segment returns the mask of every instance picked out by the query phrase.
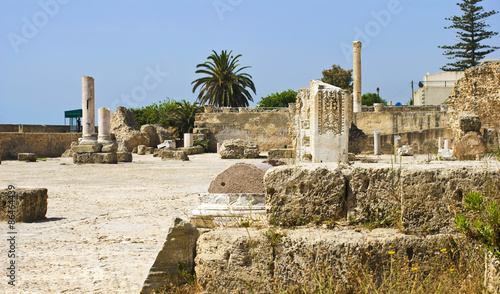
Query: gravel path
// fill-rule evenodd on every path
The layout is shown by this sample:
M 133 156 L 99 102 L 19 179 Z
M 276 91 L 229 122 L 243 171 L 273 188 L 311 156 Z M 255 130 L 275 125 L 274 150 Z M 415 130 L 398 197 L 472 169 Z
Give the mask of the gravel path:
M 32 163 L 5 161 L 0 164 L 0 188 L 7 188 L 9 184 L 16 187 L 47 188 L 49 193 L 47 219 L 41 222 L 16 224 L 18 232 L 16 263 L 18 267 L 16 287 L 9 286 L 5 274 L 0 277 L 0 293 L 139 293 L 151 265 L 162 246 L 174 217 L 187 218 L 193 208 L 198 205 L 198 193 L 207 191 L 210 183 L 218 174 L 236 162 L 261 162 L 263 159 L 245 160 L 220 160 L 216 154 L 191 155 L 189 162 L 163 161 L 150 155 L 139 156 L 134 154 L 134 162 L 111 165 L 74 165 L 70 159 L 58 158 Z M 0 223 L 0 261 L 2 269 L 7 267 L 7 223 Z

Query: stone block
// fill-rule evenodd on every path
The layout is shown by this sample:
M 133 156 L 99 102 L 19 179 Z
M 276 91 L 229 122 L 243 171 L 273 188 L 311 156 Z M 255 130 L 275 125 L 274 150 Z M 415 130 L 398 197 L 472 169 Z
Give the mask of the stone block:
M 154 149 L 156 148 L 152 147 L 146 147 L 145 152 L 144 150 L 144 154 L 154 154 Z
M 132 152 L 133 153 L 137 154 L 138 150 L 138 149 L 137 145 L 136 147 L 133 147 Z
M 35 153 L 19 153 L 18 155 L 18 159 L 19 161 L 36 162 L 36 160 L 37 158 Z
M 145 155 L 146 151 L 146 145 L 138 145 L 137 148 L 137 154 L 140 155 Z
M 133 157 L 131 152 L 127 152 L 119 151 L 116 153 L 117 157 L 117 162 L 132 162 Z
M 162 161 L 163 160 L 174 160 L 189 161 L 189 158 L 186 152 L 184 151 L 167 150 L 163 150 L 161 154 Z
M 264 183 L 266 190 L 266 206 L 268 218 L 271 224 L 278 225 L 289 226 L 302 225 L 314 222 L 336 221 L 346 217 L 346 208 L 345 204 L 346 194 L 346 181 L 341 169 L 339 168 L 328 169 L 324 167 L 304 166 L 280 166 L 267 171 L 264 177 Z
M 70 149 L 68 149 L 60 156 L 63 158 L 68 158 L 73 157 L 74 152 Z
M 259 149 L 257 143 L 252 141 L 247 141 L 239 139 L 234 140 L 228 140 L 224 141 L 222 145 L 219 153 L 222 159 L 228 159 L 249 158 L 259 158 Z
M 268 159 L 276 159 L 291 158 L 295 158 L 296 150 L 297 149 L 272 149 L 268 151 Z
M 113 143 L 109 144 L 103 144 L 101 151 L 102 152 L 108 153 L 111 152 L 117 152 L 118 148 L 118 144 L 116 143 Z
M 185 147 L 176 149 L 178 150 L 185 151 L 188 155 L 197 154 L 205 153 L 203 152 L 205 151 L 203 147 L 198 145 L 199 146 Z
M 463 115 L 459 117 L 459 122 L 460 128 L 464 134 L 468 133 L 469 132 L 478 132 L 479 134 L 481 127 L 481 121 L 478 115 Z
M 117 153 L 75 153 L 73 156 L 73 162 L 76 164 L 96 164 L 94 163 L 111 164 L 116 163 L 118 162 L 117 157 Z
M 16 188 L 12 189 L 4 189 L 0 190 L 0 221 L 5 222 L 9 221 L 12 213 L 9 213 L 13 204 L 13 209 L 16 222 L 32 222 L 44 219 L 47 211 L 47 189 L 43 188 L 32 189 L 22 188 Z M 15 196 L 13 198 L 9 196 Z
M 196 251 L 195 266 L 197 281 L 206 293 L 279 293 L 278 289 L 289 289 L 292 294 L 294 289 L 302 293 L 320 293 L 319 282 L 323 281 L 343 285 L 354 268 L 376 268 L 383 265 L 389 267 L 392 259 L 403 260 L 408 259 L 411 264 L 418 264 L 419 271 L 426 272 L 430 266 L 443 261 L 443 254 L 438 254 L 441 248 L 452 248 L 466 252 L 467 245 L 460 235 L 447 235 L 421 236 L 405 235 L 394 229 L 354 230 L 330 230 L 314 228 L 308 228 L 288 230 L 262 230 L 239 228 L 227 228 L 222 230 L 215 230 L 204 233 L 198 239 Z M 394 256 L 388 255 L 389 251 L 395 251 Z
M 261 231 L 257 232 L 252 230 L 249 235 L 245 229 L 228 228 L 222 231 L 212 231 L 204 233 L 199 237 L 196 248 L 195 269 L 198 284 L 201 285 L 206 293 L 248 293 L 248 285 L 252 285 L 252 293 L 273 293 L 275 292 L 265 288 L 268 283 L 261 281 L 266 281 L 270 280 L 271 276 L 268 271 L 273 260 L 273 249 L 270 243 Z
M 171 284 L 175 286 L 179 286 L 186 283 L 186 274 L 194 274 L 194 260 L 196 252 L 196 243 L 199 237 L 199 233 L 195 226 L 177 217 L 174 222 L 174 226 L 170 229 L 163 247 L 157 256 L 144 283 L 141 293 L 148 294 L 161 287 L 166 284 Z
M 101 152 L 102 148 L 102 144 L 100 143 L 95 143 L 93 144 L 82 144 L 76 145 L 72 147 L 72 151 L 75 153 L 92 153 Z
M 485 153 L 486 149 L 483 138 L 479 133 L 475 132 L 469 132 L 462 137 L 454 144 L 453 155 L 455 157 L 459 160 L 474 160 L 477 156 Z

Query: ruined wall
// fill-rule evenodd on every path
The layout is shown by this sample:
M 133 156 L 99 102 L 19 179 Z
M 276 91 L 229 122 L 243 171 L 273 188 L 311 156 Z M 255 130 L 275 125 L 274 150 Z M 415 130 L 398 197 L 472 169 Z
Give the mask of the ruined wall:
M 0 132 L 11 132 L 34 133 L 65 133 L 70 132 L 70 125 L 37 125 L 15 124 L 0 124 Z
M 195 128 L 195 132 L 202 133 L 206 133 L 211 142 L 212 148 L 215 151 L 217 143 L 223 143 L 224 140 L 237 139 L 251 140 L 257 142 L 261 152 L 266 152 L 270 149 L 283 148 L 283 145 L 292 145 L 290 130 L 290 115 L 288 109 L 277 109 L 279 110 L 261 112 L 217 113 L 204 113 L 196 115 Z
M 81 133 L 18 133 L 0 132 L 0 139 L 1 159 L 17 159 L 18 153 L 35 153 L 39 157 L 59 157 L 65 150 L 70 148 L 71 143 L 78 140 L 81 136 Z
M 459 116 L 459 112 L 471 112 L 479 116 L 483 128 L 487 128 L 500 130 L 500 63 L 492 63 L 477 66 L 466 70 L 464 77 L 457 82 L 449 98 L 446 102 L 449 106 L 449 109 L 452 114 L 450 120 L 450 124 L 456 136 L 460 137 Z

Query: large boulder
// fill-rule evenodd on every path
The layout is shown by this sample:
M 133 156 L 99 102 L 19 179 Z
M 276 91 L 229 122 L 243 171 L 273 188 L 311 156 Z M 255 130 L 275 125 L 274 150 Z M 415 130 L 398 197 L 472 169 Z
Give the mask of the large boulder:
M 223 159 L 229 159 L 250 158 L 259 158 L 259 149 L 257 143 L 252 141 L 248 141 L 240 139 L 235 139 L 233 140 L 228 140 L 224 141 L 221 147 L 220 152 L 220 157 Z
M 486 149 L 484 141 L 481 135 L 476 132 L 469 132 L 458 140 L 454 145 L 453 155 L 459 160 L 471 160 L 476 159 L 477 155 L 485 153 Z
M 156 147 L 160 144 L 167 140 L 175 140 L 174 136 L 171 131 L 157 124 L 147 124 L 141 126 L 140 131 L 141 132 L 143 136 L 147 138 L 149 142 L 147 145 L 149 147 Z
M 132 112 L 128 109 L 121 106 L 117 108 L 116 112 L 111 115 L 111 131 L 115 136 L 117 140 L 122 142 L 128 150 L 132 150 L 139 145 L 148 145 L 149 141 L 140 131 L 138 125 Z
M 268 168 L 260 168 L 255 165 L 246 163 L 238 163 L 231 166 L 220 174 L 212 181 L 208 190 L 209 193 L 265 193 L 265 190 L 263 180 L 265 172 L 271 165 L 264 165 Z

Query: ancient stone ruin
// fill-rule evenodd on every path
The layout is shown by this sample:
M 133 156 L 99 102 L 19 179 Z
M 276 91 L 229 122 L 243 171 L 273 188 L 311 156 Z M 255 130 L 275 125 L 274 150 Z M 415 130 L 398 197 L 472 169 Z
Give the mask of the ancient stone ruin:
M 295 142 L 295 148 L 297 153 L 296 158 L 303 161 L 310 161 L 318 163 L 323 162 L 347 162 L 349 129 L 351 127 L 352 115 L 352 96 L 349 92 L 317 80 L 312 80 L 310 88 L 300 89 L 297 96 L 295 124 L 297 136 Z

